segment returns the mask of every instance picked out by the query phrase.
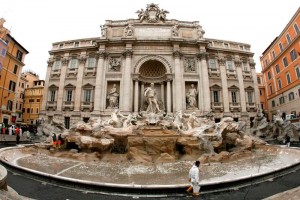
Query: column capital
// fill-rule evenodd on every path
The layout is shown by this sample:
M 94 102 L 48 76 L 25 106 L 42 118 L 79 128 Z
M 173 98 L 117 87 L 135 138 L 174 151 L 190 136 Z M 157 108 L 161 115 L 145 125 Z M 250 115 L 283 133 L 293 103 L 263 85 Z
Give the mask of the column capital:
M 206 59 L 208 57 L 209 53 L 205 52 L 201 52 L 197 54 L 196 55 L 199 60 Z
M 249 62 L 249 64 L 251 68 L 251 69 L 255 69 L 255 66 L 256 64 L 252 58 Z
M 132 57 L 133 53 L 133 51 L 128 49 L 124 51 L 123 51 L 122 55 L 125 57 Z
M 236 67 L 241 67 L 242 62 L 239 60 L 234 60 L 234 63 Z
M 96 55 L 100 58 L 105 58 L 109 55 L 108 54 L 106 51 L 100 50 L 98 51 L 97 51 Z
M 50 59 L 47 61 L 48 67 L 52 67 L 54 62 L 54 60 L 52 59 Z
M 61 58 L 63 59 L 61 60 L 63 65 L 68 65 L 70 59 L 67 57 L 63 57 L 65 58 Z
M 220 57 L 217 59 L 219 64 L 220 65 L 224 66 L 226 62 L 226 59 L 224 57 Z
M 173 56 L 176 58 L 180 58 L 184 55 L 178 50 L 174 50 L 173 52 Z
M 85 64 L 85 63 L 87 59 L 87 57 L 85 56 L 80 56 L 78 59 L 80 64 Z

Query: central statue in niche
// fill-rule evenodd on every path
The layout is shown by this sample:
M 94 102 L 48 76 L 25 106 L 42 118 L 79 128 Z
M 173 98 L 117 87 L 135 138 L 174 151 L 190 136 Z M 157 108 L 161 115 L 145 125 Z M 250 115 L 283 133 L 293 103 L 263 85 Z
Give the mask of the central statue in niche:
M 158 104 L 158 100 L 156 95 L 156 91 L 154 85 L 154 83 L 152 83 L 149 85 L 151 86 L 146 88 L 144 94 L 146 101 L 148 104 L 148 106 L 146 110 L 146 113 L 156 113 L 161 112 L 161 111 Z

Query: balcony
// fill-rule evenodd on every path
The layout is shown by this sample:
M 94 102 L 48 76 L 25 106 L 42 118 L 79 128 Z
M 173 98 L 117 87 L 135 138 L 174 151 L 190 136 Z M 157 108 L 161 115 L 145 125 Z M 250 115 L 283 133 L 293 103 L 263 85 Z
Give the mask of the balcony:
M 93 102 L 81 102 L 81 111 L 85 111 L 88 110 L 89 111 L 93 111 Z
M 250 71 L 244 71 L 242 72 L 243 74 L 243 78 L 245 79 L 249 78 L 247 79 L 252 79 L 252 75 Z
M 223 112 L 224 108 L 223 110 L 223 103 L 221 102 L 211 102 L 211 107 L 213 111 L 218 111 Z
M 57 102 L 55 101 L 48 101 L 46 105 L 46 110 L 56 110 L 57 106 Z
M 237 78 L 236 70 L 232 69 L 228 69 L 226 70 L 227 76 L 228 78 L 233 77 L 233 78 Z
M 218 68 L 209 68 L 209 76 L 211 77 L 215 76 L 220 77 L 220 73 Z
M 61 75 L 60 69 L 55 69 L 57 70 L 52 70 L 50 76 L 52 78 L 60 78 L 60 73 Z
M 64 101 L 63 104 L 62 108 L 64 111 L 67 110 L 73 111 L 74 109 L 74 101 Z
M 257 110 L 256 104 L 254 103 L 247 103 L 246 106 L 247 111 L 250 112 L 256 112 Z
M 91 67 L 93 68 L 85 68 L 84 75 L 87 76 L 96 76 L 96 67 Z
M 241 106 L 239 102 L 230 102 L 229 107 L 230 105 L 230 111 L 233 112 L 240 112 L 241 110 Z
M 67 77 L 76 77 L 78 72 L 78 68 L 68 68 L 67 71 L 67 75 L 66 73 Z

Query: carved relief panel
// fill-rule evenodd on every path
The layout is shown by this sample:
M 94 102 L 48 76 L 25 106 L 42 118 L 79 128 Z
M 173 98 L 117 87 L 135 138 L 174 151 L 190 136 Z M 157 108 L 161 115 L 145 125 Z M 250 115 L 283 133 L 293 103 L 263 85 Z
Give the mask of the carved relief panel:
M 109 59 L 109 62 L 108 71 L 113 72 L 120 72 L 121 66 L 121 59 L 119 58 L 115 58 L 113 57 Z
M 194 58 L 185 58 L 184 61 L 184 66 L 185 72 L 191 73 L 195 73 L 196 71 L 196 63 Z

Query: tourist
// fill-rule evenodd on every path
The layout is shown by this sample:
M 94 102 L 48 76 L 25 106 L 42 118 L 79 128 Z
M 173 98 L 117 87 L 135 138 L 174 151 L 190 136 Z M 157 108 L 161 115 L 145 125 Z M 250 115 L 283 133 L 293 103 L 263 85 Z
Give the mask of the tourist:
M 53 148 L 56 148 L 56 144 L 57 138 L 55 133 L 53 131 L 52 136 L 52 140 Z
M 19 144 L 20 140 L 20 128 L 18 126 L 15 128 L 16 140 L 16 144 Z
M 193 189 L 193 196 L 198 196 L 200 195 L 199 190 L 200 192 L 200 186 L 199 182 L 200 176 L 199 169 L 200 165 L 200 161 L 196 161 L 194 165 L 191 168 L 189 172 L 189 179 L 191 183 L 191 185 Z M 187 191 L 191 190 L 190 187 Z
M 61 145 L 63 140 L 61 134 L 59 134 L 58 136 L 58 140 L 57 143 L 59 149 Z
M 287 134 L 286 133 L 285 139 L 285 143 L 287 147 L 290 147 L 290 136 Z
M 6 132 L 6 127 L 4 122 L 2 125 L 2 134 L 5 134 Z
M 9 135 L 12 135 L 13 130 L 12 126 L 9 126 L 8 131 L 9 131 Z

